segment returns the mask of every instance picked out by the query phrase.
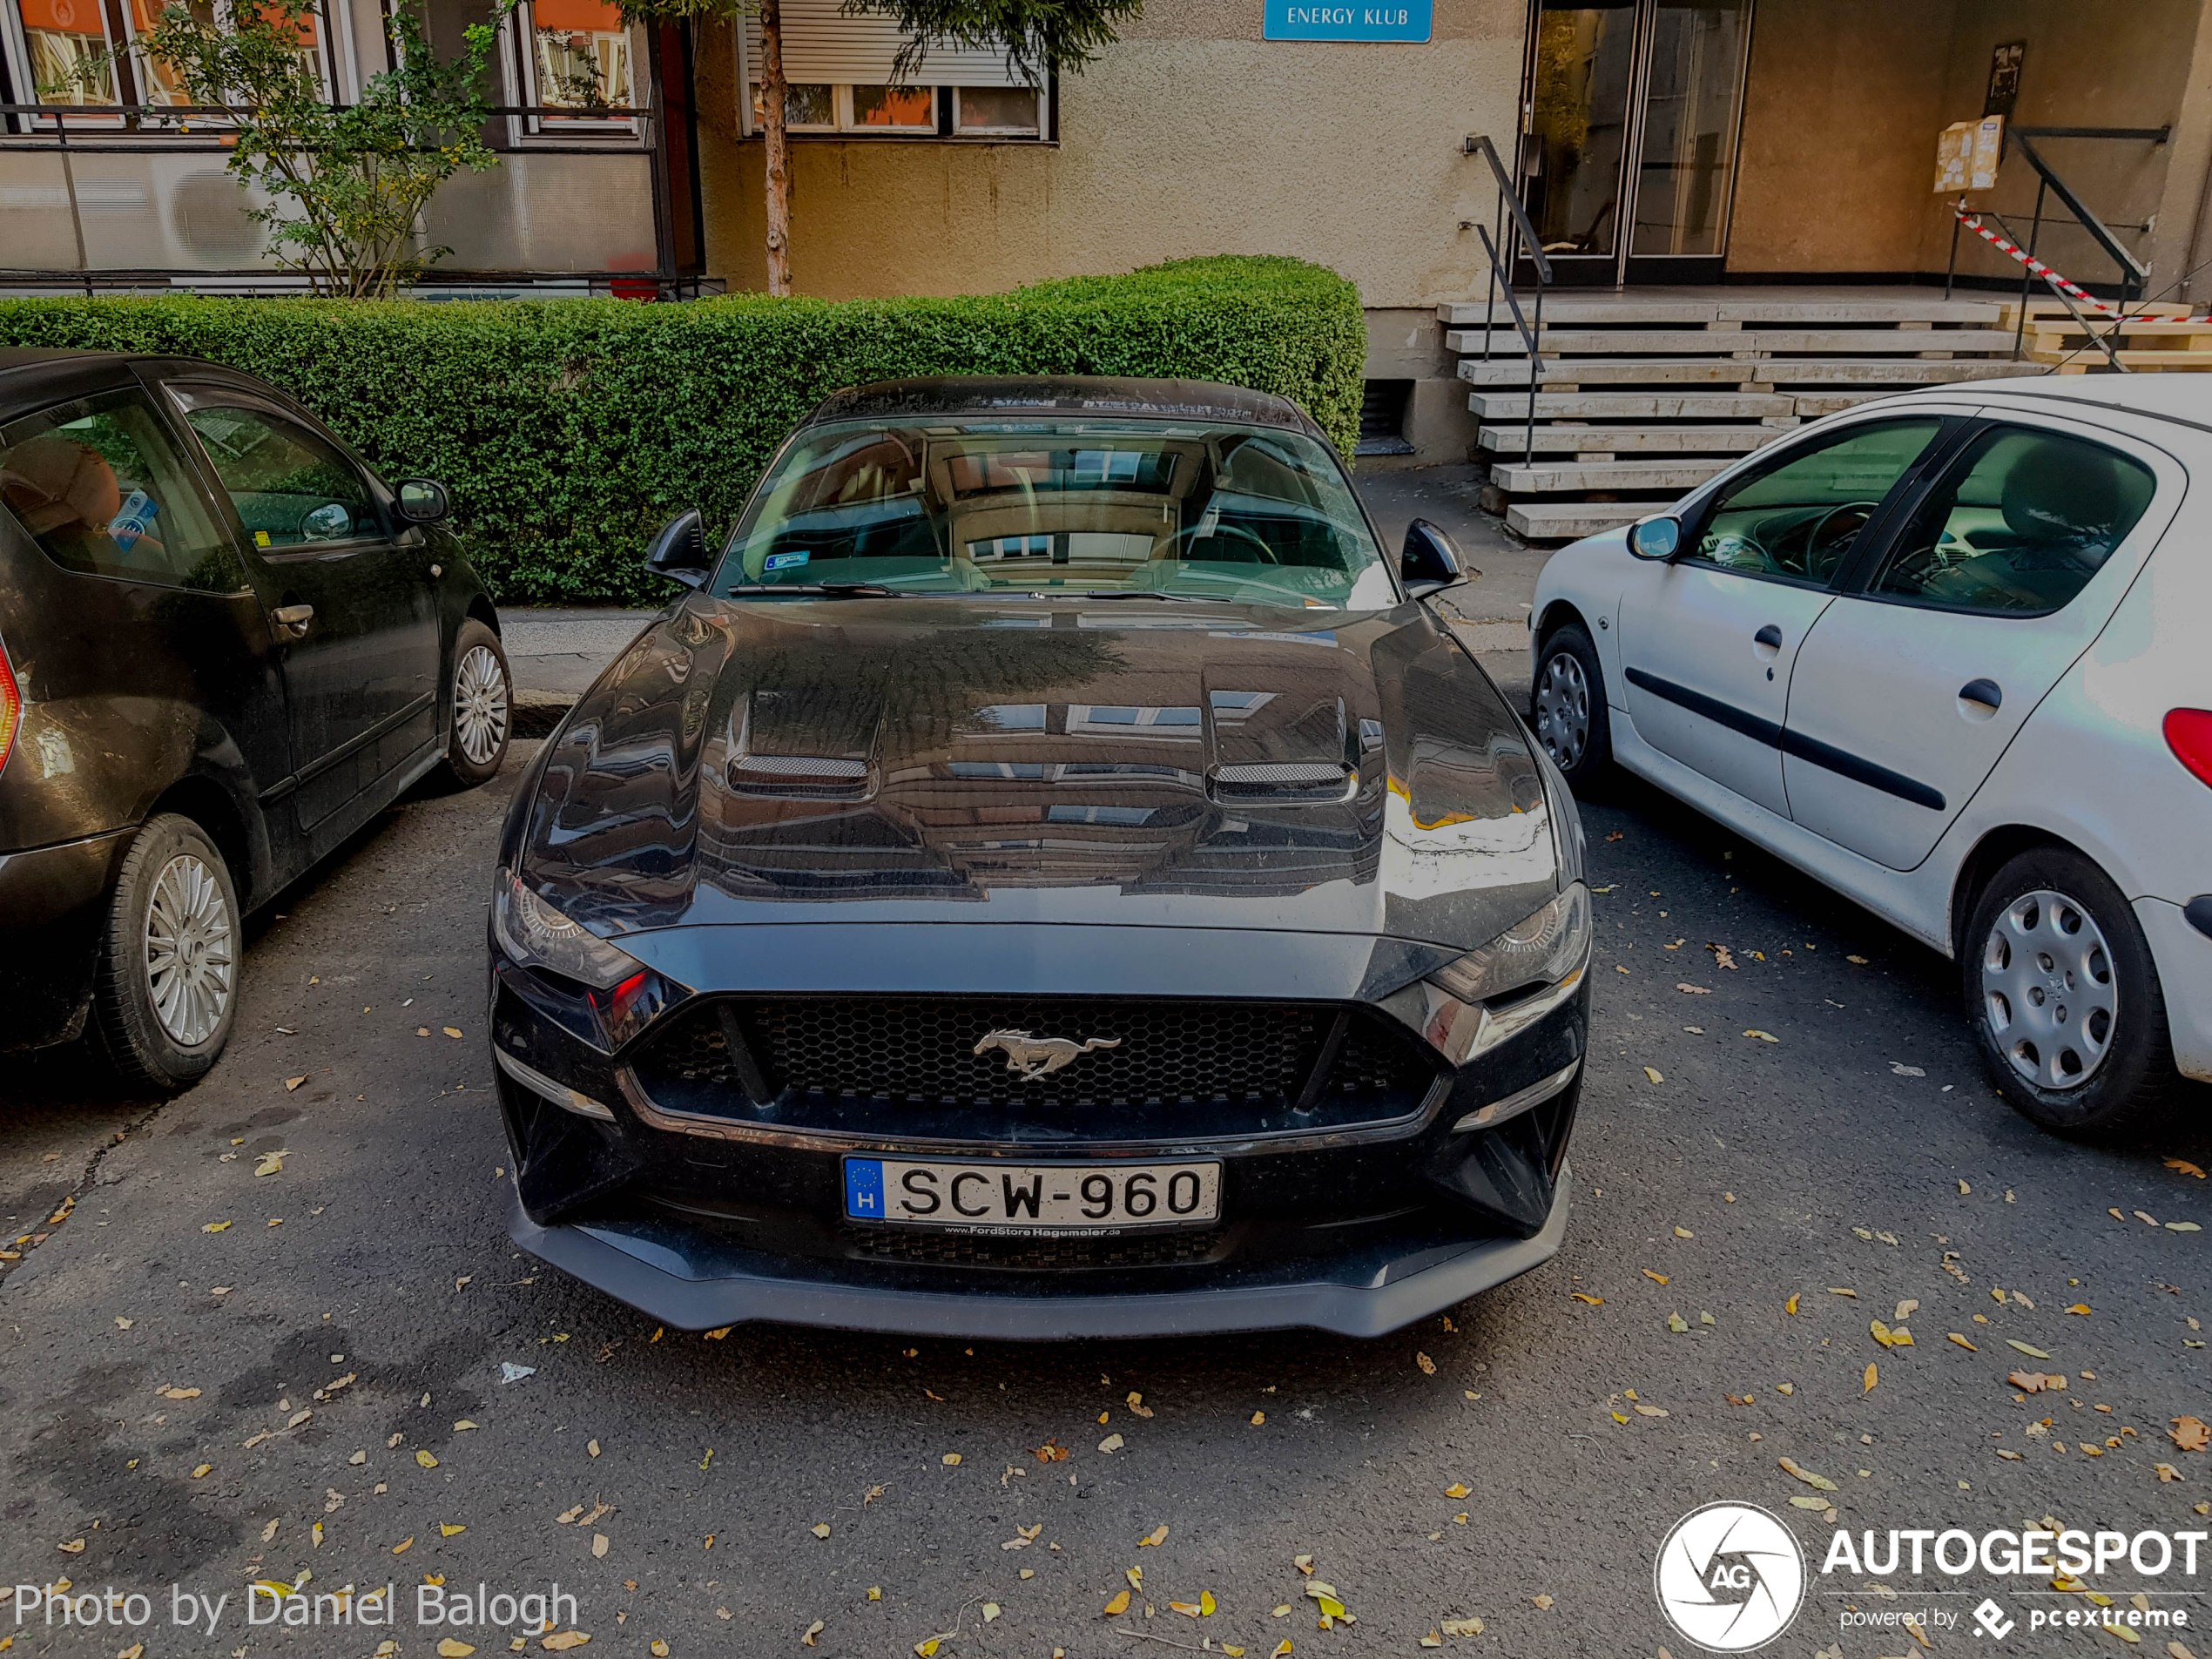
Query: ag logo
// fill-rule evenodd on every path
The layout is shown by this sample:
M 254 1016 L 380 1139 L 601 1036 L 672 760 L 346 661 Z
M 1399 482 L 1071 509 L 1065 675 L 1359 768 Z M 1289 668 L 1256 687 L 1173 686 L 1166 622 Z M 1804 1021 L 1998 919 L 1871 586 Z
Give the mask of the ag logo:
M 1662 1542 L 1655 1566 L 1655 1589 L 1664 1616 L 1684 1639 L 1711 1652 L 1743 1653 L 1768 1643 L 1786 1630 L 1802 1604 L 1806 1568 L 1797 1539 L 1775 1516 L 1754 1506 L 1722 1501 L 1696 1509 L 1679 1521 Z

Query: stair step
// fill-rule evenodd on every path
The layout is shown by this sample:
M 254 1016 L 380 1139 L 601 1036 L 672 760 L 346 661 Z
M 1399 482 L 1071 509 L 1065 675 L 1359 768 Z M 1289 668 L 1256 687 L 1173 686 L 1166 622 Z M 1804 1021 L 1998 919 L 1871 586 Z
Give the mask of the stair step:
M 1578 538 L 1625 525 L 1659 509 L 1664 503 L 1514 502 L 1508 505 L 1505 516 L 1508 528 L 1532 540 Z
M 1662 454 L 1730 455 L 1749 452 L 1786 435 L 1787 428 L 1762 426 L 1706 425 L 1588 427 L 1568 425 L 1537 426 L 1534 429 L 1534 451 L 1549 455 Z M 1477 447 L 1503 454 L 1525 455 L 1530 448 L 1527 424 L 1484 423 L 1478 431 Z
M 1535 401 L 1537 418 L 1634 419 L 1791 419 L 1799 415 L 1797 398 L 1787 394 L 1642 391 L 1620 393 L 1539 391 Z M 1526 391 L 1476 392 L 1469 394 L 1469 410 L 1486 420 L 1527 420 L 1529 400 Z
M 1715 321 L 1892 324 L 1915 322 L 1952 326 L 2012 326 L 2008 307 L 2002 303 L 1907 296 L 1894 300 L 1858 297 L 1673 300 L 1602 296 L 1575 297 L 1554 289 L 1544 297 L 1544 321 L 1548 325 L 1628 324 L 1696 326 Z M 1501 297 L 1492 311 L 1481 299 L 1439 305 L 1439 320 L 1453 327 L 1512 327 L 1511 309 Z M 1534 318 L 1535 293 L 1533 288 L 1517 292 L 1523 316 Z
M 1489 473 L 1490 483 L 1512 495 L 1556 494 L 1581 490 L 1623 491 L 1667 495 L 1669 498 L 1702 484 L 1734 463 L 1727 459 L 1687 458 L 1672 462 L 1492 462 Z
M 1548 357 L 1542 361 L 1541 381 L 1552 385 L 1673 384 L 1723 384 L 1885 385 L 1898 388 L 2045 372 L 2042 366 L 2001 360 L 1767 359 L 1764 360 L 1596 358 L 1567 360 Z M 1460 360 L 1458 377 L 1478 385 L 1527 385 L 1531 368 L 1526 359 Z
M 1763 357 L 1779 353 L 1877 354 L 1909 358 L 1928 352 L 2012 353 L 2013 335 L 1995 328 L 1934 330 L 1876 327 L 1849 329 L 1719 328 L 1689 330 L 1564 329 L 1548 324 L 1539 339 L 1546 354 L 1704 354 L 1754 353 Z M 1524 346 L 1518 330 L 1452 329 L 1444 334 L 1446 350 L 1478 354 L 1487 346 L 1492 354 L 1523 354 Z

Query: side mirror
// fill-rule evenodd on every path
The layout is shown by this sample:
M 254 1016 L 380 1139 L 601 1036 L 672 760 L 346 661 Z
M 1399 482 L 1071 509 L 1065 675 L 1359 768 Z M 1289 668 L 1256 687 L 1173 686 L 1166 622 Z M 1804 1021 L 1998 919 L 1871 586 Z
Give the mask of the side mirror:
M 1670 560 L 1681 548 L 1683 538 L 1683 526 L 1680 519 L 1666 515 L 1657 515 L 1640 520 L 1630 526 L 1627 534 L 1627 547 L 1633 556 L 1649 561 Z
M 1426 519 L 1416 519 L 1408 526 L 1401 554 L 1400 576 L 1411 595 L 1419 597 L 1463 579 L 1464 564 L 1459 548 L 1448 534 Z
M 671 520 L 657 534 L 646 551 L 644 562 L 648 570 L 695 589 L 702 586 L 709 568 L 703 519 L 698 509 L 689 509 Z
M 449 501 L 444 488 L 438 482 L 426 479 L 413 479 L 402 482 L 398 489 L 395 506 L 397 516 L 407 523 L 425 524 L 443 520 L 449 513 Z

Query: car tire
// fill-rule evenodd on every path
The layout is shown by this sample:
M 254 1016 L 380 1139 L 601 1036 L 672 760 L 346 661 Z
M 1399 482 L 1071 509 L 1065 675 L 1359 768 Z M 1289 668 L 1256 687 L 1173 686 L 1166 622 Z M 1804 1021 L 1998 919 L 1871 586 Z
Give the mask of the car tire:
M 498 635 L 477 618 L 469 618 L 463 621 L 453 644 L 448 690 L 449 725 L 448 747 L 442 769 L 451 784 L 465 789 L 481 786 L 496 774 L 507 752 L 513 725 L 512 679 Z
M 1965 1007 L 1988 1073 L 2000 1095 L 2031 1122 L 2053 1133 L 2085 1139 L 2112 1139 L 2154 1122 L 2179 1089 L 2157 966 L 2130 907 L 2116 886 L 2094 862 L 2069 849 L 2047 846 L 2025 852 L 2006 863 L 1985 885 L 1972 908 L 1960 954 Z
M 1538 652 L 1530 705 L 1530 726 L 1575 795 L 1603 784 L 1613 765 L 1608 711 L 1602 673 L 1595 644 L 1582 625 L 1569 623 L 1547 635 Z
M 126 1083 L 170 1094 L 189 1087 L 214 1066 L 234 1023 L 242 945 L 242 918 L 231 872 L 222 853 L 196 822 L 177 813 L 150 817 L 135 835 L 109 898 L 108 914 L 99 934 L 92 1016 L 93 1037 L 112 1069 Z

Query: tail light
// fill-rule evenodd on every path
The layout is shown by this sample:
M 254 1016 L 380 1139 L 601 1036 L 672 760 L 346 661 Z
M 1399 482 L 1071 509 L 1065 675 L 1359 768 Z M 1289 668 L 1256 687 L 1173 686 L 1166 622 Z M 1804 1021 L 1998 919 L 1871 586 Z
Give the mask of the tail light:
M 22 698 L 3 642 L 0 642 L 0 770 L 4 768 L 21 724 Z
M 2163 720 L 2163 735 L 2175 758 L 2202 782 L 2212 786 L 2212 711 L 2179 707 L 2168 712 Z

